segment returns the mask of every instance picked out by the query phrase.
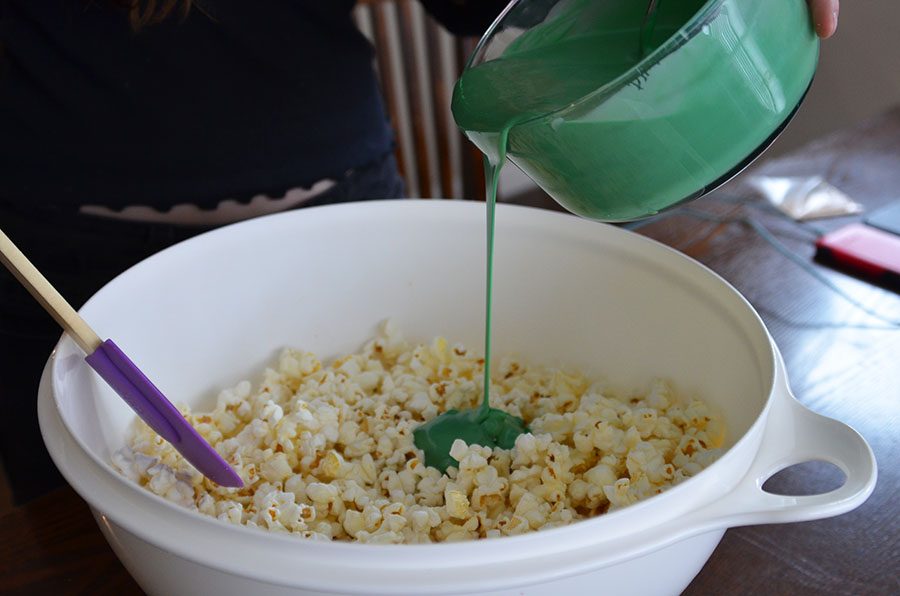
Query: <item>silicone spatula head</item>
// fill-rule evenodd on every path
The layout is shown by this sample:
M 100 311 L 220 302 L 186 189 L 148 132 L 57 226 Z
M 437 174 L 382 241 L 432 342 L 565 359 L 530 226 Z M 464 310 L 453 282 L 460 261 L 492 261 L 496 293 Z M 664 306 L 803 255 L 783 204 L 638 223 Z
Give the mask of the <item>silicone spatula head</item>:
M 112 340 L 108 339 L 84 359 L 148 425 L 179 452 L 201 473 L 221 486 L 232 487 L 243 487 L 242 479 L 215 450 L 188 422 L 178 410 L 118 347 Z

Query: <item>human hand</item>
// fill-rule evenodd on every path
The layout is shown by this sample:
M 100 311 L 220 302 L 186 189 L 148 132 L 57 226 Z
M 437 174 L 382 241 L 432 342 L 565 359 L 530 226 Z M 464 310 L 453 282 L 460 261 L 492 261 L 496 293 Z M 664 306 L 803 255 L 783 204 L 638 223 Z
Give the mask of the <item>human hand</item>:
M 808 0 L 812 14 L 813 21 L 817 35 L 824 40 L 834 34 L 838 24 L 839 0 Z

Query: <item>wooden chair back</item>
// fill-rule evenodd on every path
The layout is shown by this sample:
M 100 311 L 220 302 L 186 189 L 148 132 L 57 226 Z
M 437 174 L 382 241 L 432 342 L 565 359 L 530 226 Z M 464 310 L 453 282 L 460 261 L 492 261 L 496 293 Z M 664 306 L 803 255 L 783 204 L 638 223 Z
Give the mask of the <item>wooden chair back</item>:
M 397 161 L 406 183 L 409 196 L 427 198 L 432 197 L 485 200 L 485 178 L 481 154 L 460 132 L 453 121 L 450 109 L 451 90 L 476 42 L 476 38 L 454 38 L 427 14 L 416 0 L 361 0 L 353 14 L 360 29 L 372 42 L 376 51 L 376 65 L 386 106 L 395 132 Z

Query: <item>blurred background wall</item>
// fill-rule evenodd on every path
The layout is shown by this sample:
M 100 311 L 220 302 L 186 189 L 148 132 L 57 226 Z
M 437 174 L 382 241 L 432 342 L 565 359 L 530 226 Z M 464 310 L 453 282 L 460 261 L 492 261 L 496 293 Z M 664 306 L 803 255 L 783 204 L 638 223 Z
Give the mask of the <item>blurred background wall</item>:
M 851 125 L 900 103 L 900 3 L 896 0 L 847 0 L 842 2 L 838 30 L 834 37 L 822 43 L 820 61 L 813 87 L 794 121 L 765 156 L 770 157 L 790 150 L 828 132 Z

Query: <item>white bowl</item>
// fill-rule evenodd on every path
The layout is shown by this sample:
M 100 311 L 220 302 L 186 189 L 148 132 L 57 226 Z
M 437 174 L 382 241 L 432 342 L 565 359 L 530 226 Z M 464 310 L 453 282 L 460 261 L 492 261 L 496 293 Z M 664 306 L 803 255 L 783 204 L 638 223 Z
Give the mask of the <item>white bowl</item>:
M 696 392 L 723 414 L 729 430 L 728 451 L 704 472 L 663 494 L 600 518 L 522 536 L 464 543 L 395 546 L 313 542 L 226 524 L 171 504 L 122 478 L 108 465 L 134 415 L 91 370 L 71 338 L 62 338 L 40 384 L 39 414 L 46 445 L 62 473 L 91 507 L 111 546 L 140 585 L 150 594 L 596 594 L 600 588 L 613 594 L 679 593 L 702 567 L 728 526 L 806 520 L 841 514 L 861 504 L 874 488 L 876 469 L 872 452 L 855 430 L 805 409 L 791 396 L 780 355 L 758 316 L 735 290 L 709 270 L 673 250 L 621 229 L 544 211 L 500 205 L 497 215 L 495 355 L 514 353 L 536 363 L 567 365 L 607 377 L 622 387 L 641 388 L 653 377 L 670 377 L 683 392 Z M 116 278 L 86 304 L 81 313 L 104 337 L 112 337 L 172 400 L 209 407 L 217 390 L 260 372 L 282 346 L 303 347 L 326 357 L 358 349 L 384 318 L 392 318 L 408 338 L 426 341 L 439 334 L 477 349 L 483 342 L 485 215 L 483 204 L 447 201 L 394 201 L 322 207 L 258 219 L 217 230 L 163 251 Z M 848 478 L 840 489 L 816 496 L 778 496 L 761 491 L 762 482 L 781 468 L 808 460 L 826 460 L 839 466 Z

